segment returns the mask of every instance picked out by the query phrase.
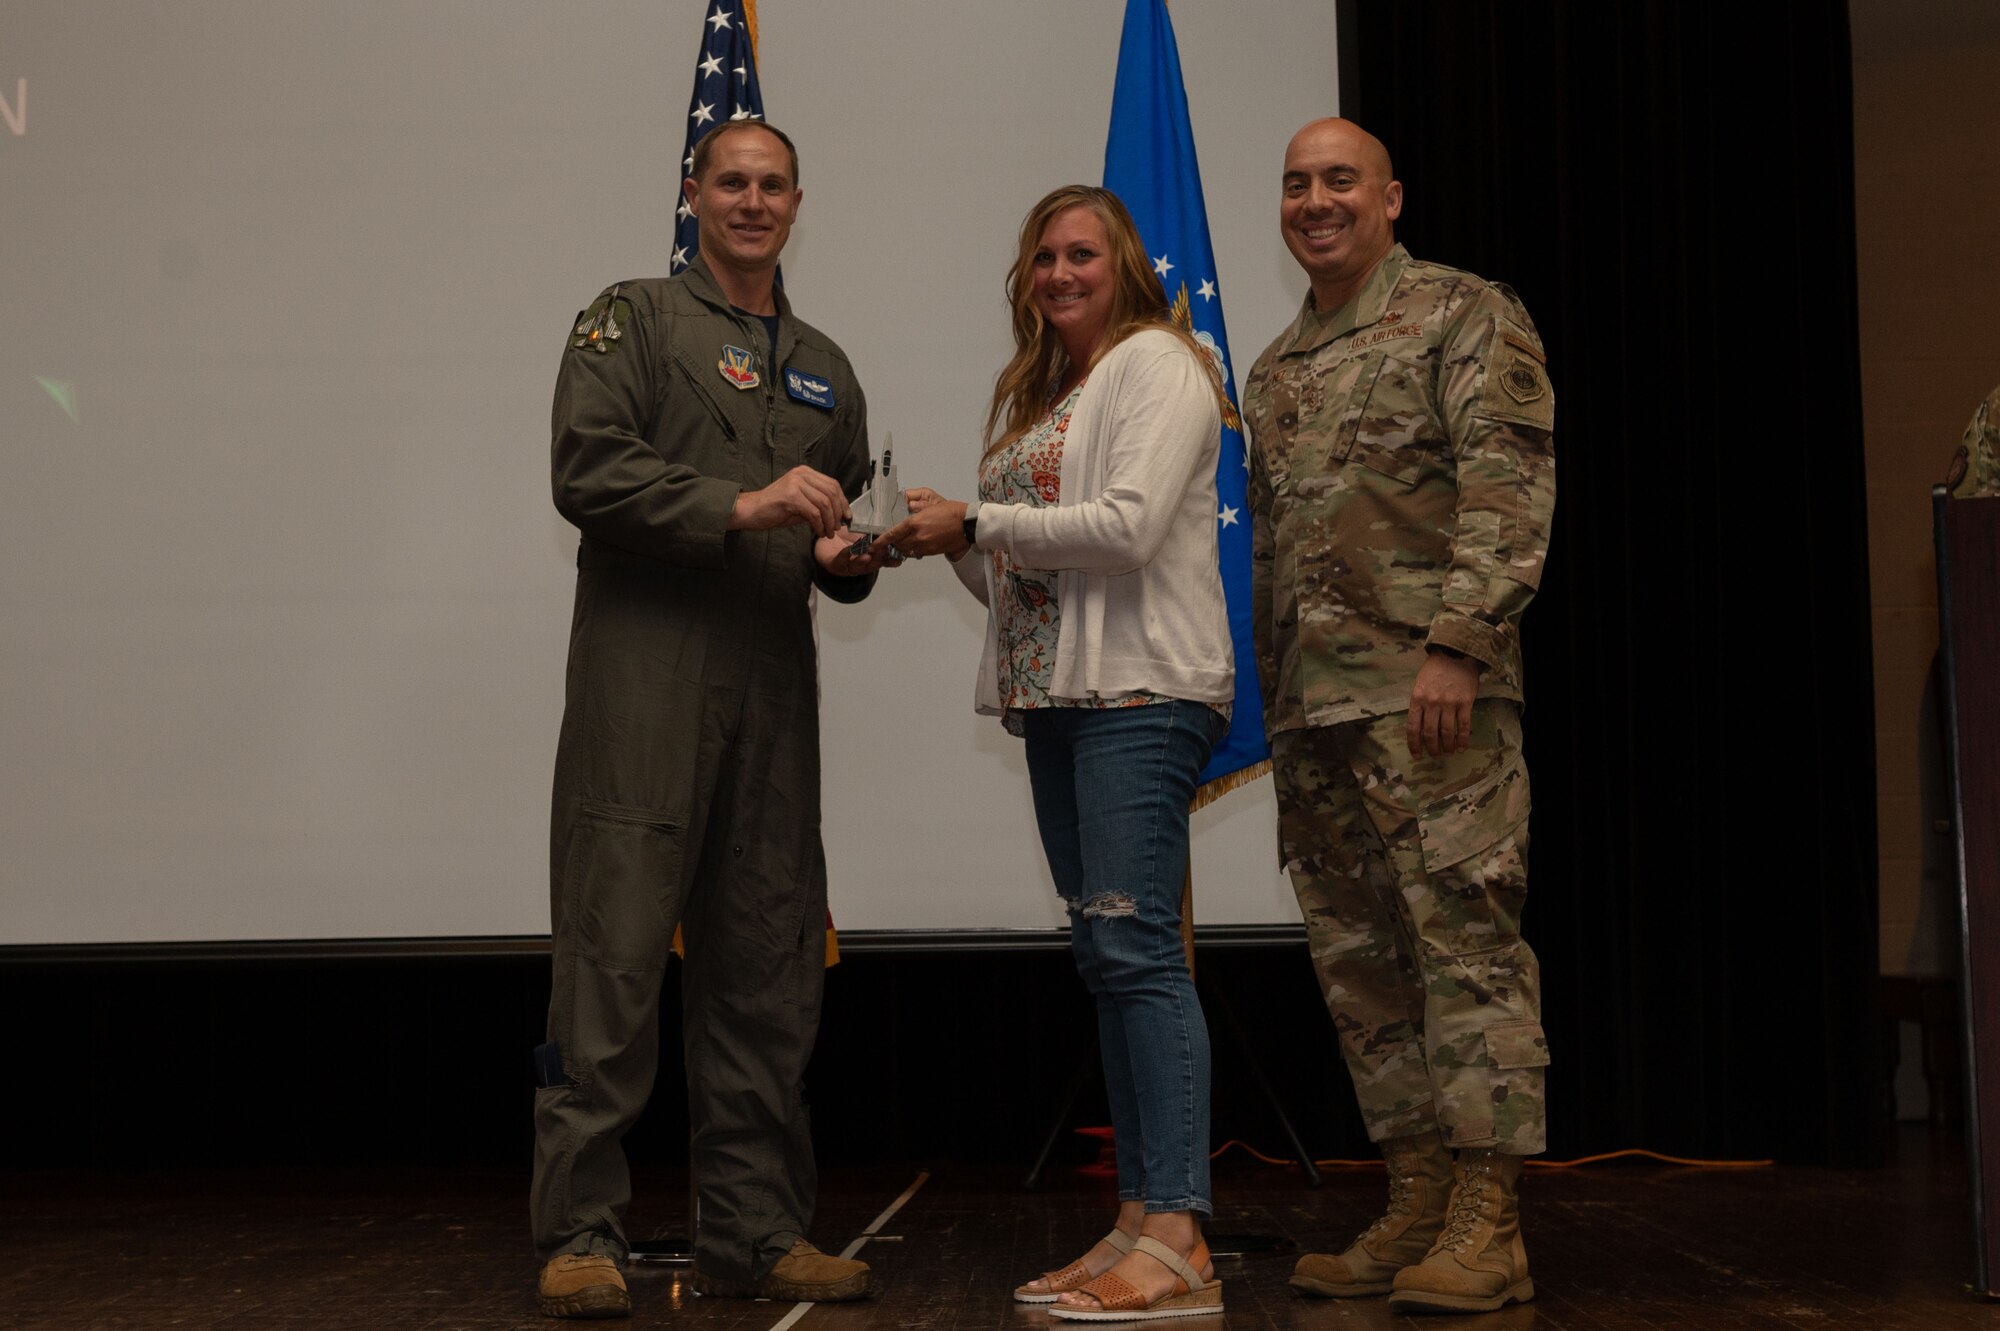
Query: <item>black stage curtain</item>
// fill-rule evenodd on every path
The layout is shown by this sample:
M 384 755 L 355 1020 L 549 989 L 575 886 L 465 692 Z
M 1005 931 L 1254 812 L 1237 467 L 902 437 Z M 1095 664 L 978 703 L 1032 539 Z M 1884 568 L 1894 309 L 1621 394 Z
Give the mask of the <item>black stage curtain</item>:
M 1878 960 L 1871 655 L 1857 329 L 1850 49 L 1845 4 L 1460 0 L 1432 3 L 1346 2 L 1342 6 L 1342 109 L 1387 142 L 1407 193 L 1398 235 L 1413 253 L 1513 285 L 1544 335 L 1558 400 L 1559 507 L 1547 577 L 1526 621 L 1529 751 L 1535 799 L 1529 933 L 1542 958 L 1552 1068 L 1551 1147 L 1556 1154 L 1640 1145 L 1689 1154 L 1863 1164 L 1879 1151 L 1882 1095 L 1874 991 Z

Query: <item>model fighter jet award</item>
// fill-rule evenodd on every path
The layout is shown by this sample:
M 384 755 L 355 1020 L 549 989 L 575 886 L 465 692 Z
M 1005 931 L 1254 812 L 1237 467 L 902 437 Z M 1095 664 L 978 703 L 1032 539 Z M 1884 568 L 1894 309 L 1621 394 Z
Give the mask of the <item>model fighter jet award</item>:
M 868 548 L 874 538 L 890 530 L 909 516 L 909 510 L 893 462 L 893 434 L 885 435 L 882 457 L 868 488 L 851 502 L 852 517 L 846 526 L 861 537 L 850 549 L 858 553 Z

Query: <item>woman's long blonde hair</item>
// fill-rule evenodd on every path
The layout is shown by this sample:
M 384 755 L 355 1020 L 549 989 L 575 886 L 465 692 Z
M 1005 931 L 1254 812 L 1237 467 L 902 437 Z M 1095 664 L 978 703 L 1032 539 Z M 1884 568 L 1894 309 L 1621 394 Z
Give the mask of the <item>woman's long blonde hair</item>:
M 1112 301 L 1105 331 L 1093 354 L 1093 364 L 1120 341 L 1141 330 L 1159 327 L 1180 336 L 1209 374 L 1225 416 L 1230 408 L 1214 363 L 1185 328 L 1176 323 L 1130 214 L 1115 194 L 1103 188 L 1071 184 L 1050 192 L 1027 213 L 1020 230 L 1017 257 L 1005 282 L 1017 351 L 997 377 L 984 433 L 988 458 L 1030 428 L 1047 411 L 1049 394 L 1069 364 L 1061 339 L 1048 327 L 1033 300 L 1033 261 L 1047 227 L 1061 213 L 1073 207 L 1088 207 L 1105 226 L 1112 272 Z

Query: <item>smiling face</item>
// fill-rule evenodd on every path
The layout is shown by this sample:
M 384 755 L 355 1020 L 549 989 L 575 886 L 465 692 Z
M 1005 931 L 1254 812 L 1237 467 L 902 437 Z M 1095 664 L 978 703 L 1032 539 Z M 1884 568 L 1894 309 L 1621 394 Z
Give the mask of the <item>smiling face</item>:
M 734 277 L 767 280 L 776 267 L 803 195 L 794 181 L 789 151 L 775 135 L 758 127 L 730 133 L 713 143 L 701 178 L 684 181 L 684 195 L 698 218 L 700 251 L 720 281 Z
M 1394 245 L 1393 223 L 1401 212 L 1402 186 L 1393 179 L 1389 155 L 1380 141 L 1347 120 L 1318 120 L 1300 130 L 1289 143 L 1284 163 L 1280 226 L 1285 245 L 1310 278 L 1316 306 L 1322 311 L 1336 309 L 1348 301 Z
M 1077 204 L 1055 215 L 1044 229 L 1031 258 L 1031 298 L 1047 326 L 1056 333 L 1073 365 L 1087 366 L 1109 323 L 1115 289 L 1113 267 L 1105 224 L 1092 208 Z

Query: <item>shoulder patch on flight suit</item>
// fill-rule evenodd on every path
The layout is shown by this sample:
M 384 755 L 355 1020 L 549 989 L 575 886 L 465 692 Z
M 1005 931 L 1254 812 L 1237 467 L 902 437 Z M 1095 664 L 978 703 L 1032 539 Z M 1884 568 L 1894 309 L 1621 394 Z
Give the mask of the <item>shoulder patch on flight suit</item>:
M 1525 404 L 1539 399 L 1547 391 L 1539 372 L 1527 363 L 1518 359 L 1501 376 L 1502 387 L 1517 401 Z
M 1502 319 L 1496 322 L 1494 337 L 1488 349 L 1485 384 L 1473 413 L 1478 416 L 1493 417 L 1546 428 L 1553 427 L 1554 407 L 1553 392 L 1548 378 L 1542 348 L 1532 335 Z
M 572 329 L 572 348 L 588 349 L 603 354 L 609 354 L 615 351 L 633 317 L 631 304 L 619 296 L 619 287 L 615 286 L 610 292 L 579 313 Z

